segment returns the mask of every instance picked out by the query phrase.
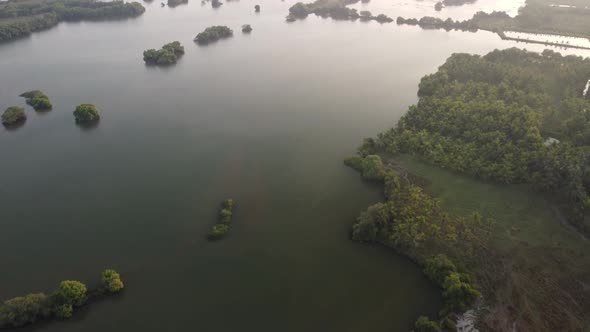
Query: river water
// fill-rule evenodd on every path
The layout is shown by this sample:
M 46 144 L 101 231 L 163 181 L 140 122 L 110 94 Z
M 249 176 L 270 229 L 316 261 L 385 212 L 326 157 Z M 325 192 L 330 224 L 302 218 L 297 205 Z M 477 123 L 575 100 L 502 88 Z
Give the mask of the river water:
M 31 326 L 23 331 L 407 331 L 419 314 L 435 315 L 441 304 L 439 292 L 410 261 L 384 248 L 353 243 L 348 238 L 349 227 L 361 210 L 381 199 L 379 188 L 363 184 L 356 173 L 342 165 L 342 159 L 353 153 L 360 140 L 392 126 L 415 99 L 419 78 L 434 71 L 453 52 L 487 53 L 495 48 L 516 46 L 489 33 L 426 31 L 413 27 L 356 22 L 340 22 L 312 17 L 290 24 L 283 21 L 293 1 L 261 2 L 261 13 L 255 14 L 253 1 L 228 2 L 216 10 L 192 0 L 188 5 L 163 9 L 158 1 L 146 5 L 148 11 L 138 19 L 109 22 L 69 23 L 15 42 L 0 45 L 0 108 L 25 104 L 19 93 L 40 88 L 52 99 L 54 110 L 40 114 L 27 107 L 28 121 L 17 130 L 0 129 L 1 163 L 0 216 L 0 298 L 5 299 L 32 292 L 50 291 L 63 279 L 78 279 L 93 287 L 105 267 L 120 271 L 128 287 L 124 293 L 82 309 L 71 320 Z M 145 67 L 141 51 L 175 40 L 181 41 L 187 51 L 175 67 Z M 215 221 L 219 202 L 230 196 L 238 203 L 230 236 L 214 244 L 204 238 Z M 227 25 L 235 30 L 235 37 L 202 48 L 191 42 L 196 34 L 211 25 Z M 103 117 L 97 127 L 83 129 L 74 124 L 72 110 L 80 103 L 94 103 Z M 240 33 L 241 24 L 251 24 L 254 30 L 250 36 Z

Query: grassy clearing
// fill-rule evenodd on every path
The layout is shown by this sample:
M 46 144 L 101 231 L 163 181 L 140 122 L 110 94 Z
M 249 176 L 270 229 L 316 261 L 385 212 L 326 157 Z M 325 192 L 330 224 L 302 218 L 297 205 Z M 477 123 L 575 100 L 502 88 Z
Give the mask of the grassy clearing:
M 412 156 L 397 156 L 395 162 L 422 179 L 426 190 L 440 199 L 443 205 L 450 213 L 467 217 L 474 211 L 480 211 L 484 217 L 492 217 L 495 221 L 493 248 L 489 249 L 490 256 L 482 255 L 478 268 L 478 281 L 486 298 L 486 305 L 480 317 L 483 330 L 507 331 L 515 328 L 520 331 L 584 331 L 590 327 L 589 311 L 590 301 L 590 243 L 573 230 L 561 224 L 560 219 L 546 199 L 526 186 L 502 185 L 487 183 L 453 173 L 422 162 Z

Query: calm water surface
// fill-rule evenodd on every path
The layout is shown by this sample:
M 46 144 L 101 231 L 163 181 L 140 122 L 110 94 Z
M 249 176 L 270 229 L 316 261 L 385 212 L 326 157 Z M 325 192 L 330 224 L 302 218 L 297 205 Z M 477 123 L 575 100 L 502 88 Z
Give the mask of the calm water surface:
M 492 34 L 430 31 L 387 24 L 330 21 L 313 17 L 289 25 L 283 20 L 293 1 L 261 2 L 262 12 L 255 15 L 252 1 L 228 2 L 217 10 L 193 2 L 173 9 L 152 2 L 142 17 L 127 21 L 65 24 L 22 40 L 0 46 L 0 108 L 25 104 L 19 93 L 38 88 L 49 94 L 55 108 L 49 113 L 37 113 L 27 107 L 28 121 L 15 131 L 1 129 L 0 242 L 0 298 L 4 299 L 31 292 L 50 291 L 62 279 L 79 279 L 93 286 L 103 268 L 112 267 L 121 272 L 128 286 L 124 293 L 81 310 L 72 320 L 30 327 L 22 331 L 406 331 L 419 314 L 435 315 L 440 306 L 440 294 L 411 262 L 384 248 L 361 245 L 348 240 L 349 227 L 361 210 L 381 199 L 379 189 L 362 183 L 356 173 L 342 166 L 342 159 L 352 153 L 361 140 L 393 125 L 416 98 L 417 84 L 421 76 L 434 71 L 453 52 L 485 53 L 495 48 L 514 46 Z M 145 67 L 141 51 L 175 40 L 182 41 L 187 52 L 176 66 L 165 68 Z M 204 237 L 216 218 L 219 202 L 229 196 L 238 201 L 233 229 L 225 240 L 211 244 Z M 214 24 L 228 25 L 236 31 L 233 38 L 200 48 L 191 41 L 198 32 Z M 72 112 L 76 105 L 87 102 L 100 108 L 102 119 L 97 128 L 81 129 L 74 124 Z M 241 24 L 252 24 L 252 35 L 241 35 Z M 387 6 L 387 2 L 372 2 L 375 6 Z

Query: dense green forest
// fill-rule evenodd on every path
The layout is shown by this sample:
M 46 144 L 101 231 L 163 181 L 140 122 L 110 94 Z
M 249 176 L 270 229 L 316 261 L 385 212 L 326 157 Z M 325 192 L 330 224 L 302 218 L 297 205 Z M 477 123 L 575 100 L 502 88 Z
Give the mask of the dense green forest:
M 35 0 L 13 1 L 0 4 L 0 42 L 3 42 L 26 36 L 33 32 L 48 29 L 63 21 L 96 20 L 103 20 L 133 17 L 141 15 L 146 9 L 139 3 L 135 2 L 126 3 L 123 1 L 102 2 L 94 0 L 49 0 L 45 1 Z
M 396 127 L 367 142 L 365 149 L 418 155 L 425 160 L 451 170 L 502 183 L 531 183 L 538 189 L 549 194 L 554 202 L 562 208 L 573 225 L 590 235 L 590 100 L 583 96 L 584 87 L 590 76 L 590 60 L 572 56 L 564 57 L 552 51 L 545 51 L 541 55 L 515 49 L 492 52 L 485 56 L 453 54 L 436 73 L 423 78 L 419 87 L 419 103 L 412 106 Z
M 418 25 L 424 28 L 453 29 L 475 31 L 479 29 L 498 32 L 505 31 L 517 31 L 533 33 L 542 33 L 586 37 L 590 37 L 590 9 L 586 8 L 589 3 L 576 0 L 560 0 L 556 1 L 538 0 L 527 0 L 525 6 L 519 9 L 518 15 L 514 18 L 503 12 L 494 12 L 490 13 L 478 12 L 471 19 L 463 21 L 455 21 L 449 18 L 445 20 L 433 17 L 424 17 L 420 19 L 407 19 L 400 16 L 397 20 L 398 24 Z M 571 7 L 560 7 L 560 5 L 569 6 Z
M 437 325 L 444 329 L 452 329 L 457 315 L 473 304 L 481 292 L 484 310 L 477 316 L 483 330 L 506 330 L 514 328 L 525 331 L 577 331 L 589 326 L 590 295 L 579 282 L 590 278 L 590 263 L 584 241 L 564 244 L 553 240 L 533 244 L 511 235 L 520 231 L 519 219 L 491 221 L 474 210 L 471 218 L 452 215 L 421 186 L 426 182 L 396 165 L 395 160 L 410 155 L 454 173 L 500 184 L 518 184 L 538 190 L 548 203 L 560 212 L 549 221 L 559 225 L 559 215 L 583 232 L 590 234 L 590 100 L 583 92 L 590 75 L 590 60 L 546 51 L 541 54 L 510 48 L 485 55 L 453 54 L 437 72 L 423 78 L 419 86 L 419 102 L 410 108 L 394 128 L 364 141 L 357 156 L 345 160 L 345 164 L 358 170 L 364 180 L 384 182 L 386 201 L 372 206 L 360 215 L 352 229 L 352 240 L 382 243 L 415 260 L 441 289 L 445 305 L 435 322 L 422 317 L 417 326 Z M 550 228 L 538 227 L 538 232 L 548 232 Z

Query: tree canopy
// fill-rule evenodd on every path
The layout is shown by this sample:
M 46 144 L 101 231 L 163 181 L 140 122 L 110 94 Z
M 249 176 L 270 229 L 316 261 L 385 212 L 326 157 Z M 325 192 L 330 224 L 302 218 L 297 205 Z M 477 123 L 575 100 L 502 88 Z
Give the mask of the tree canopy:
M 98 20 L 116 19 L 134 17 L 138 16 L 144 13 L 145 9 L 140 3 L 136 2 L 112 1 L 106 2 L 95 0 L 55 0 L 51 1 L 33 0 L 27 1 L 12 1 L 4 5 L 0 6 L 0 42 L 7 41 L 26 36 L 33 32 L 47 29 L 52 27 L 63 21 Z
M 21 94 L 20 96 L 26 98 L 26 103 L 33 107 L 35 110 L 40 111 L 50 110 L 53 107 L 49 99 L 46 94 L 41 91 L 37 90 L 32 90 L 34 91 L 29 91 Z
M 93 123 L 99 120 L 100 118 L 98 111 L 94 105 L 90 104 L 82 104 L 76 107 L 73 113 L 76 121 L 76 123 L 84 124 Z
M 194 40 L 199 44 L 207 44 L 222 39 L 228 38 L 233 36 L 233 31 L 229 27 L 225 26 L 209 26 L 202 32 L 197 35 Z
M 170 43 L 163 45 L 161 49 L 157 50 L 153 49 L 149 49 L 143 52 L 143 59 L 146 64 L 153 65 L 161 65 L 159 66 L 169 65 L 173 64 L 177 62 L 178 58 L 184 54 L 184 48 L 179 41 L 175 41 Z

